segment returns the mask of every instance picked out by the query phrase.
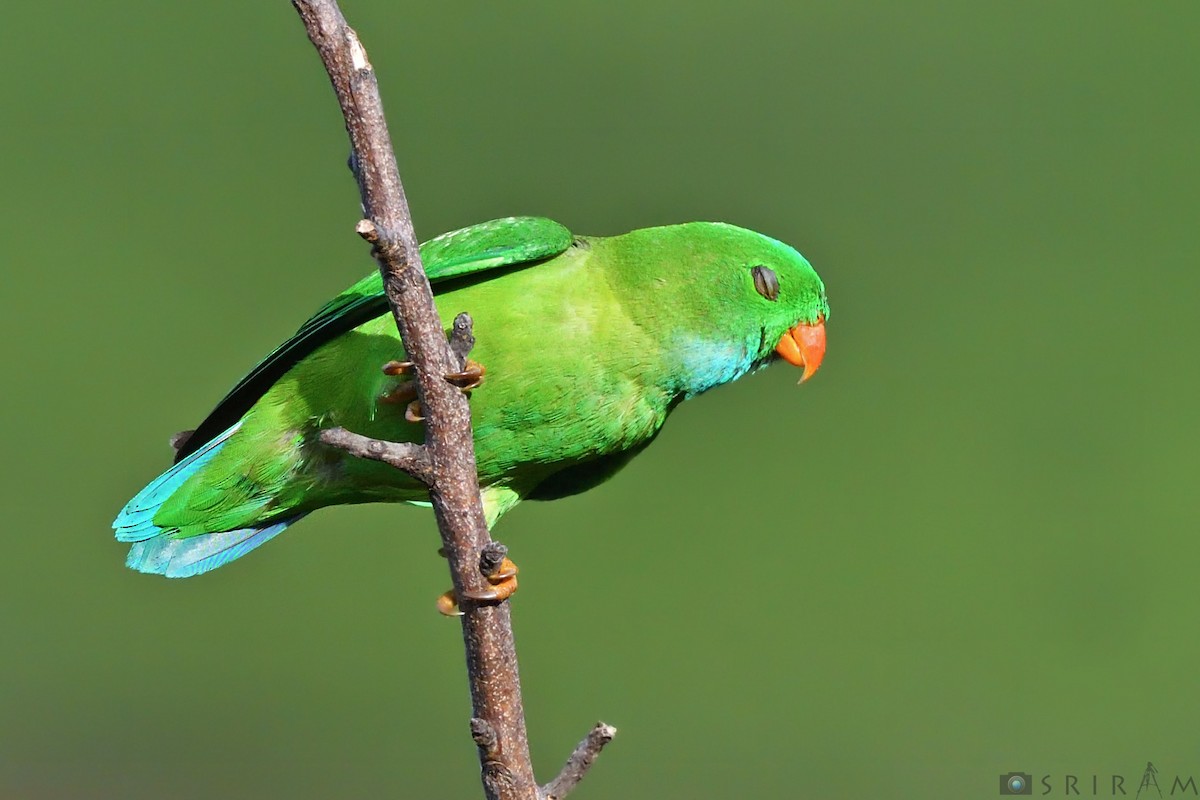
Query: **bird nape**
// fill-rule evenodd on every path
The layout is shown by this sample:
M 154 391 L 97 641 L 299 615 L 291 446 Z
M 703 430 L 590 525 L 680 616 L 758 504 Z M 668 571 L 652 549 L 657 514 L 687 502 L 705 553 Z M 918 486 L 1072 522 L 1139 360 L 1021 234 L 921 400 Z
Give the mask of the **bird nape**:
M 801 382 L 817 371 L 824 354 L 828 306 L 823 283 L 804 257 L 783 242 L 730 224 L 698 222 L 637 230 L 614 237 L 576 236 L 549 218 L 515 217 L 487 222 L 440 236 L 420 246 L 421 256 L 446 327 L 457 311 L 470 311 L 478 341 L 471 358 L 483 367 L 452 376 L 469 392 L 481 494 L 489 526 L 522 499 L 553 499 L 583 491 L 605 481 L 652 441 L 675 404 L 781 359 L 803 369 Z M 420 408 L 377 270 L 333 299 L 240 381 L 196 429 L 173 436 L 176 462 L 129 501 L 113 523 L 117 540 L 132 543 L 126 564 L 139 571 L 180 578 L 204 573 L 248 553 L 315 509 L 330 505 L 369 502 L 425 502 L 428 492 L 409 475 L 381 463 L 358 459 L 319 441 L 320 430 L 339 426 L 374 439 L 415 442 L 423 439 Z

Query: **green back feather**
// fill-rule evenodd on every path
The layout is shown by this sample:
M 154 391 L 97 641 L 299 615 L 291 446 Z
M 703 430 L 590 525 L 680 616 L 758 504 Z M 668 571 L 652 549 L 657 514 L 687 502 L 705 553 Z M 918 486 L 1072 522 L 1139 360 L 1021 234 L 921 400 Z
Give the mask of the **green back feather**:
M 380 273 L 376 269 L 319 309 L 297 332 L 260 362 L 223 398 L 176 453 L 175 463 L 187 457 L 242 417 L 273 384 L 302 359 L 326 342 L 384 313 L 388 307 Z M 425 271 L 432 285 L 465 275 L 506 267 L 531 264 L 559 255 L 571 245 L 572 235 L 568 229 L 553 220 L 539 217 L 509 217 L 479 224 L 444 234 L 421 245 L 420 251 Z

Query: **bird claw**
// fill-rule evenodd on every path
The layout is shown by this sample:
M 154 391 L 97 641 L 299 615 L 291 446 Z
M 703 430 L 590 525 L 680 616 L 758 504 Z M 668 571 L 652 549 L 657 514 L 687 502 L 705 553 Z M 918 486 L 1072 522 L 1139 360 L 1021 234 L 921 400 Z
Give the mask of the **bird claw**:
M 416 381 L 406 380 L 379 395 L 380 403 L 396 405 L 405 404 L 405 419 L 411 423 L 419 423 L 425 419 L 421 405 L 417 397 Z M 464 368 L 460 371 L 449 373 L 445 376 L 446 380 L 464 392 L 468 392 L 481 385 L 486 371 L 482 364 L 467 358 Z M 385 375 L 396 377 L 413 374 L 413 362 L 392 360 L 382 366 Z
M 444 616 L 462 616 L 464 612 L 459 609 L 456 594 L 452 588 L 439 596 L 436 602 L 437 611 Z
M 487 370 L 483 365 L 467 357 L 462 370 L 445 374 L 445 379 L 464 391 L 479 387 Z M 411 375 L 414 371 L 414 362 L 408 361 L 391 360 L 382 366 L 382 372 L 386 375 L 394 377 Z
M 445 379 L 463 391 L 469 391 L 481 385 L 486 372 L 485 366 L 467 357 L 462 370 L 446 374 Z
M 415 400 L 417 393 L 417 388 L 414 381 L 407 380 L 380 394 L 379 402 L 394 405 L 407 404 Z
M 395 405 L 408 404 L 417 398 L 417 389 L 416 382 L 412 380 L 406 380 L 398 383 L 394 386 L 380 394 L 379 401 L 383 403 Z M 407 361 L 391 360 L 384 364 L 381 369 L 384 375 L 391 377 L 398 377 L 411 375 L 413 371 L 413 362 Z
M 400 376 L 407 375 L 412 373 L 414 364 L 410 361 L 404 361 L 392 360 L 383 365 L 382 370 L 385 375 L 392 376 Z
M 496 571 L 486 577 L 495 586 L 501 584 L 506 584 L 510 579 L 514 579 L 519 572 L 519 568 L 509 559 L 506 556 L 501 562 Z M 515 579 L 512 587 L 505 595 L 504 599 L 512 594 L 516 590 Z
M 516 577 L 519 571 L 518 567 L 506 556 L 492 575 L 485 576 L 490 586 L 482 590 L 465 592 L 464 597 L 468 600 L 476 603 L 493 604 L 503 602 L 512 596 L 518 588 Z M 445 616 L 461 616 L 463 612 L 459 608 L 457 593 L 452 589 L 439 596 L 437 604 L 438 611 Z

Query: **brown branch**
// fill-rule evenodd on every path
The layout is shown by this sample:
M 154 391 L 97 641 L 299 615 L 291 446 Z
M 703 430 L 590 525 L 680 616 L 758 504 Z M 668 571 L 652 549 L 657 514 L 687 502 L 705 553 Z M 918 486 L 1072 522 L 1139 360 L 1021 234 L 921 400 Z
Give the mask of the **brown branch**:
M 603 749 L 616 736 L 616 727 L 598 721 L 591 731 L 577 746 L 556 778 L 540 789 L 541 800 L 562 800 L 579 784 Z
M 433 480 L 433 472 L 427 452 L 423 446 L 406 442 L 400 443 L 377 440 L 339 428 L 321 430 L 320 439 L 324 444 L 344 450 L 355 457 L 378 461 L 388 464 L 427 484 Z
M 355 230 L 372 243 L 394 319 L 416 376 L 418 396 L 426 418 L 423 451 L 429 465 L 428 487 L 457 596 L 462 600 L 462 623 L 474 715 L 487 746 L 479 746 L 485 791 L 491 800 L 538 800 L 538 789 L 530 763 L 509 605 L 475 603 L 464 599 L 482 593 L 489 587 L 479 568 L 481 550 L 490 540 L 480 499 L 467 397 L 444 377 L 461 370 L 462 335 L 452 349 L 438 316 L 421 262 L 409 211 L 392 148 L 373 69 L 355 32 L 349 27 L 334 0 L 292 0 L 326 68 L 341 107 L 352 146 L 352 167 L 358 180 L 365 219 Z

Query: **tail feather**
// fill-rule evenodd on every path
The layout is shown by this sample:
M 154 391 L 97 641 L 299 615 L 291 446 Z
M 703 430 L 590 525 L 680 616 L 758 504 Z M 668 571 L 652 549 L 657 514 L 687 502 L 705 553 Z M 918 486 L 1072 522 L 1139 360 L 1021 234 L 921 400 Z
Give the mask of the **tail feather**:
M 153 524 L 153 518 L 160 508 L 178 488 L 214 458 L 228 440 L 240 427 L 240 421 L 182 461 L 161 474 L 137 494 L 121 511 L 113 524 L 117 541 L 140 542 L 176 529 L 163 529 Z
M 127 566 L 140 572 L 158 574 L 173 578 L 190 577 L 207 572 L 238 558 L 273 538 L 306 514 L 300 514 L 291 518 L 262 526 L 172 539 L 168 534 L 133 543 L 126 561 Z
M 276 536 L 292 523 L 303 517 L 304 513 L 258 526 L 179 537 L 179 528 L 158 526 L 152 521 L 162 506 L 185 482 L 202 469 L 216 456 L 241 425 L 240 421 L 155 479 L 140 492 L 121 510 L 113 524 L 117 541 L 133 543 L 126 561 L 127 566 L 138 571 L 174 577 L 188 577 L 204 573 L 238 558 Z

